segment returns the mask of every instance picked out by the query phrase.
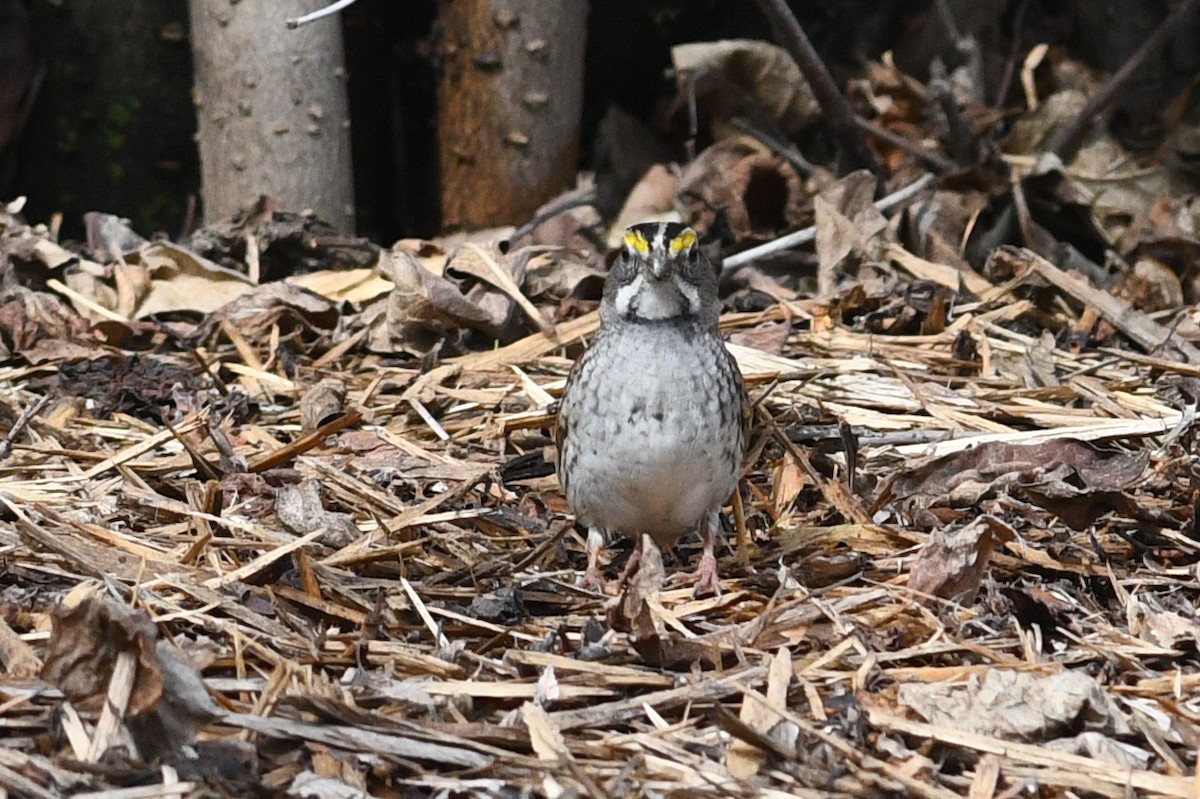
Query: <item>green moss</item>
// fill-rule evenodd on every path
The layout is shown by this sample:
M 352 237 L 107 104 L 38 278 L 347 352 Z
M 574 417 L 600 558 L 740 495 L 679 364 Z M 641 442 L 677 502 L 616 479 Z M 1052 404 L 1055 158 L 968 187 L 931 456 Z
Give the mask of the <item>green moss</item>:
M 111 151 L 118 151 L 123 149 L 127 142 L 127 131 L 137 122 L 142 103 L 135 97 L 127 97 L 110 105 L 105 115 L 105 122 L 102 129 L 102 138 L 104 146 Z
M 141 107 L 140 101 L 135 97 L 128 97 L 113 104 L 108 108 L 107 119 L 108 127 L 116 129 L 126 129 L 134 122 Z

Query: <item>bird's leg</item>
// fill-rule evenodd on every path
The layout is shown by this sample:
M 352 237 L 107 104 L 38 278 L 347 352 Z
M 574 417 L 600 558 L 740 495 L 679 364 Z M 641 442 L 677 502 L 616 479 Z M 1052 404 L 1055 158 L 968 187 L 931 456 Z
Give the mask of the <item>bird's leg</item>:
M 706 594 L 717 596 L 721 594 L 715 551 L 716 534 L 719 523 L 719 517 L 718 512 L 714 512 L 708 517 L 703 535 L 703 551 L 695 574 L 696 584 L 693 590 L 693 596 L 697 597 Z
M 594 525 L 589 526 L 587 540 L 588 563 L 580 587 L 586 590 L 603 590 L 604 581 L 599 566 L 599 556 L 607 537 L 603 528 Z
M 629 558 L 617 584 L 618 592 L 628 584 L 630 580 L 637 571 L 641 561 L 644 535 L 637 535 L 635 547 Z

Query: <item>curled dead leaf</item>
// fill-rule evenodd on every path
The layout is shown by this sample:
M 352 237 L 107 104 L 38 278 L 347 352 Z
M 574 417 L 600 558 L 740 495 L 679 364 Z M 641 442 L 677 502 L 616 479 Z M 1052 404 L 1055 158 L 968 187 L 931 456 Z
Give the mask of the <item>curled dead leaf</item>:
M 909 588 L 923 597 L 941 597 L 965 606 L 973 603 L 994 551 L 1004 543 L 1015 539 L 1016 534 L 1008 525 L 993 516 L 985 515 L 974 520 L 959 530 L 947 532 L 940 528 L 933 531 L 919 552 L 910 572 Z
M 388 297 L 386 320 L 388 336 L 400 348 L 415 354 L 424 354 L 451 330 L 474 329 L 492 337 L 499 337 L 511 308 L 511 304 L 498 314 L 471 301 L 447 278 L 432 273 L 413 256 L 402 250 L 381 255 L 381 268 L 396 286 Z
M 330 511 L 325 508 L 320 493 L 321 483 L 317 480 L 307 480 L 297 486 L 284 486 L 278 489 L 275 499 L 275 512 L 280 524 L 292 533 L 304 535 L 324 527 L 325 531 L 321 538 L 322 542 L 334 547 L 342 547 L 357 539 L 360 535 L 352 517 L 348 514 Z
M 103 705 L 118 657 L 123 653 L 132 652 L 136 657 L 137 669 L 128 706 L 128 715 L 137 716 L 151 712 L 162 697 L 164 681 L 155 653 L 157 631 L 146 614 L 93 594 L 74 606 L 58 605 L 51 617 L 52 628 L 41 677 L 59 689 L 73 702 L 86 711 L 98 711 Z
M 793 136 L 820 119 L 821 111 L 813 93 L 792 57 L 782 47 L 759 40 L 733 39 L 708 42 L 685 43 L 672 48 L 671 57 L 680 93 L 685 96 L 696 80 L 707 74 L 718 74 L 737 91 L 710 92 L 705 97 L 716 109 L 705 109 L 706 113 L 729 117 L 747 115 L 746 102 L 736 95 L 746 94 L 775 121 L 786 134 Z
M 803 206 L 806 199 L 801 178 L 792 165 L 772 153 L 761 143 L 748 135 L 722 140 L 704 150 L 685 169 L 679 181 L 677 200 L 685 218 L 702 231 L 714 226 L 719 214 L 737 241 L 773 235 L 782 229 L 799 226 L 803 220 Z
M 308 434 L 343 413 L 346 394 L 346 386 L 342 381 L 335 378 L 328 378 L 323 380 L 302 396 L 300 402 L 300 411 L 302 431 Z

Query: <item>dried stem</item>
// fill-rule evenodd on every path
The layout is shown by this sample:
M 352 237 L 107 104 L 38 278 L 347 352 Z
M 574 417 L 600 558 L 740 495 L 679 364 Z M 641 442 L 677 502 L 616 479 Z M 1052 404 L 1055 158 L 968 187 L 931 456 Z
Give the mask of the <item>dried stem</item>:
M 855 121 L 855 115 L 797 20 L 784 0 L 756 0 L 759 9 L 771 24 L 781 45 L 791 54 L 814 93 L 840 151 L 840 171 L 842 175 L 861 167 L 879 175 L 879 166 L 867 145 L 865 137 Z
M 1107 82 L 1090 100 L 1069 126 L 1061 131 L 1050 144 L 1049 151 L 1066 161 L 1074 155 L 1086 134 L 1104 111 L 1123 94 L 1133 76 L 1151 54 L 1161 49 L 1179 30 L 1182 19 L 1200 5 L 1200 0 L 1183 0 Z

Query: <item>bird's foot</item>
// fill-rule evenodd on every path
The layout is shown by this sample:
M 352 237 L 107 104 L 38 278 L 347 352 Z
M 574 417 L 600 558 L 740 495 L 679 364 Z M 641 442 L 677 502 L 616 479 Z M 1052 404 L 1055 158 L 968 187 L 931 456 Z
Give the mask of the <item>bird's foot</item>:
M 584 590 L 605 593 L 605 588 L 606 582 L 602 573 L 596 565 L 590 563 L 579 583 L 579 587 Z
M 693 589 L 693 598 L 698 598 L 705 595 L 720 596 L 722 592 L 721 590 L 716 557 L 710 552 L 705 552 L 701 557 L 695 575 L 696 583 Z

